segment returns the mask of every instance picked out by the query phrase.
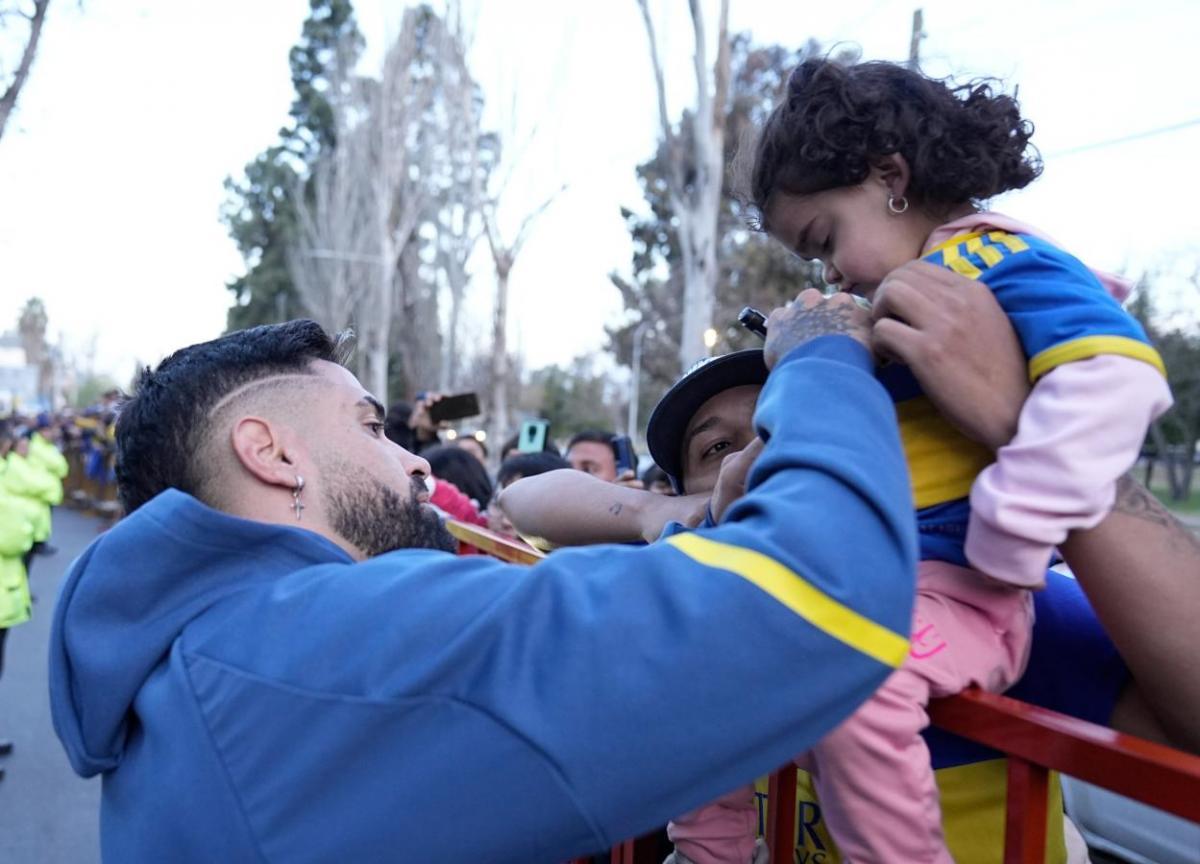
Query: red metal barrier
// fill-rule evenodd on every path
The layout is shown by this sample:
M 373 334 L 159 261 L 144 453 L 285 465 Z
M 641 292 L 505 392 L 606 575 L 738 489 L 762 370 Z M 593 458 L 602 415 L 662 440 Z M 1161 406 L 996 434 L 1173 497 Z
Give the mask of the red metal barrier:
M 1193 821 L 1200 822 L 1200 757 L 996 694 L 973 690 L 931 703 L 928 713 L 936 726 L 1004 753 L 1008 759 L 1008 778 L 1004 864 L 1040 864 L 1044 861 L 1050 771 L 1072 776 Z M 792 864 L 796 830 L 796 768 L 790 764 L 769 777 L 767 838 L 773 864 Z M 456 539 L 511 563 L 532 564 L 544 556 L 536 550 L 473 526 L 452 522 L 447 524 Z M 628 841 L 611 850 L 611 864 L 638 864 L 635 841 Z M 588 864 L 589 859 L 581 858 L 571 864 Z

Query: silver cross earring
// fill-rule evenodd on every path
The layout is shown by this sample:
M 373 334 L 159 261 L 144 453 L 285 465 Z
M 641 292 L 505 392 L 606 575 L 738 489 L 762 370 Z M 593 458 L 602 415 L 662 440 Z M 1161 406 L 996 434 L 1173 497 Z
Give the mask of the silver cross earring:
M 296 484 L 292 492 L 293 498 L 293 503 L 292 507 L 295 512 L 297 520 L 301 519 L 302 511 L 305 507 L 301 500 L 301 494 L 304 488 L 305 482 L 302 476 L 296 474 Z

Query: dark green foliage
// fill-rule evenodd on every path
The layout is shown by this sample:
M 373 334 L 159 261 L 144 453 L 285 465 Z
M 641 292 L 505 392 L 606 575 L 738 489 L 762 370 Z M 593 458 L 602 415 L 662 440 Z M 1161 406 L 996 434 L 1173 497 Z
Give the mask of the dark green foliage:
M 1186 501 L 1189 497 L 1194 476 L 1196 446 L 1200 438 L 1200 336 L 1192 320 L 1185 325 L 1166 321 L 1157 313 L 1155 299 L 1158 289 L 1149 279 L 1143 279 L 1133 300 L 1128 308 L 1142 323 L 1165 363 L 1174 400 L 1174 406 L 1155 423 L 1147 442 L 1149 452 L 1165 465 L 1170 496 L 1173 501 Z M 1194 276 L 1193 287 L 1200 291 L 1200 281 Z
M 310 0 L 310 14 L 303 26 L 300 40 L 288 55 L 296 94 L 290 113 L 292 123 L 280 130 L 280 140 L 248 164 L 242 177 L 226 179 L 227 200 L 222 209 L 222 217 L 245 262 L 247 273 L 227 283 L 234 300 L 227 317 L 227 330 L 286 320 L 303 314 L 285 261 L 286 250 L 296 230 L 296 215 L 290 196 L 304 167 L 337 143 L 332 109 L 325 94 L 340 70 L 352 70 L 363 44 L 349 0 Z

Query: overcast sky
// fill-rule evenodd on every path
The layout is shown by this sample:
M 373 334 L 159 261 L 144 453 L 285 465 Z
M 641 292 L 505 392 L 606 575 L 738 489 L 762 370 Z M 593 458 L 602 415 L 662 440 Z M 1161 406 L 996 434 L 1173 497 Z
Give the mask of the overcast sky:
M 31 80 L 0 146 L 0 329 L 11 328 L 26 297 L 41 295 L 49 311 L 51 336 L 84 362 L 93 348 L 95 367 L 126 381 L 136 361 L 152 363 L 175 348 L 220 334 L 231 295 L 223 286 L 243 265 L 218 218 L 223 181 L 273 141 L 293 97 L 286 58 L 308 9 L 304 0 L 208 0 L 204 4 L 142 0 L 54 2 Z M 1016 86 L 1046 163 L 1045 175 L 1030 188 L 999 203 L 1005 211 L 1038 224 L 1093 267 L 1140 269 L 1195 254 L 1200 245 L 1200 123 L 1113 146 L 1077 149 L 1200 119 L 1200 3 L 1178 0 L 1079 4 L 1065 0 L 1007 4 L 1004 15 L 978 12 L 978 4 L 925 2 L 924 66 L 933 74 L 996 75 Z M 620 316 L 620 301 L 606 274 L 627 267 L 631 248 L 618 209 L 641 205 L 633 169 L 653 151 L 658 119 L 645 39 L 635 1 L 476 0 L 472 63 L 488 100 L 488 121 L 523 146 L 500 217 L 509 230 L 563 183 L 569 187 L 536 224 L 512 274 L 512 335 L 531 368 L 600 349 L 603 324 Z M 913 2 L 854 0 L 831 3 L 732 0 L 732 28 L 751 31 L 758 41 L 797 46 L 809 38 L 857 43 L 869 59 L 902 59 L 907 55 Z M 691 98 L 691 31 L 684 0 L 650 0 L 660 28 L 673 115 Z M 395 31 L 404 4 L 393 0 L 356 0 L 360 24 L 370 44 L 367 69 Z M 475 320 L 467 339 L 484 346 L 493 281 L 481 257 L 468 305 Z

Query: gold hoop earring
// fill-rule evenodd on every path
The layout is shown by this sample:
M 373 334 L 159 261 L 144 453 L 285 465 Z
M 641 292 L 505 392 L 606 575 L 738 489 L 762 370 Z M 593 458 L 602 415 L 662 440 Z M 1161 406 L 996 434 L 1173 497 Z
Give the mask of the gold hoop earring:
M 906 197 L 902 196 L 898 198 L 894 196 L 889 196 L 887 203 L 888 212 L 894 215 L 900 215 L 906 212 L 909 207 L 909 203 Z
M 302 519 L 302 511 L 305 507 L 301 500 L 301 494 L 305 485 L 304 477 L 296 474 L 296 484 L 292 492 L 293 500 L 292 508 L 298 521 Z

